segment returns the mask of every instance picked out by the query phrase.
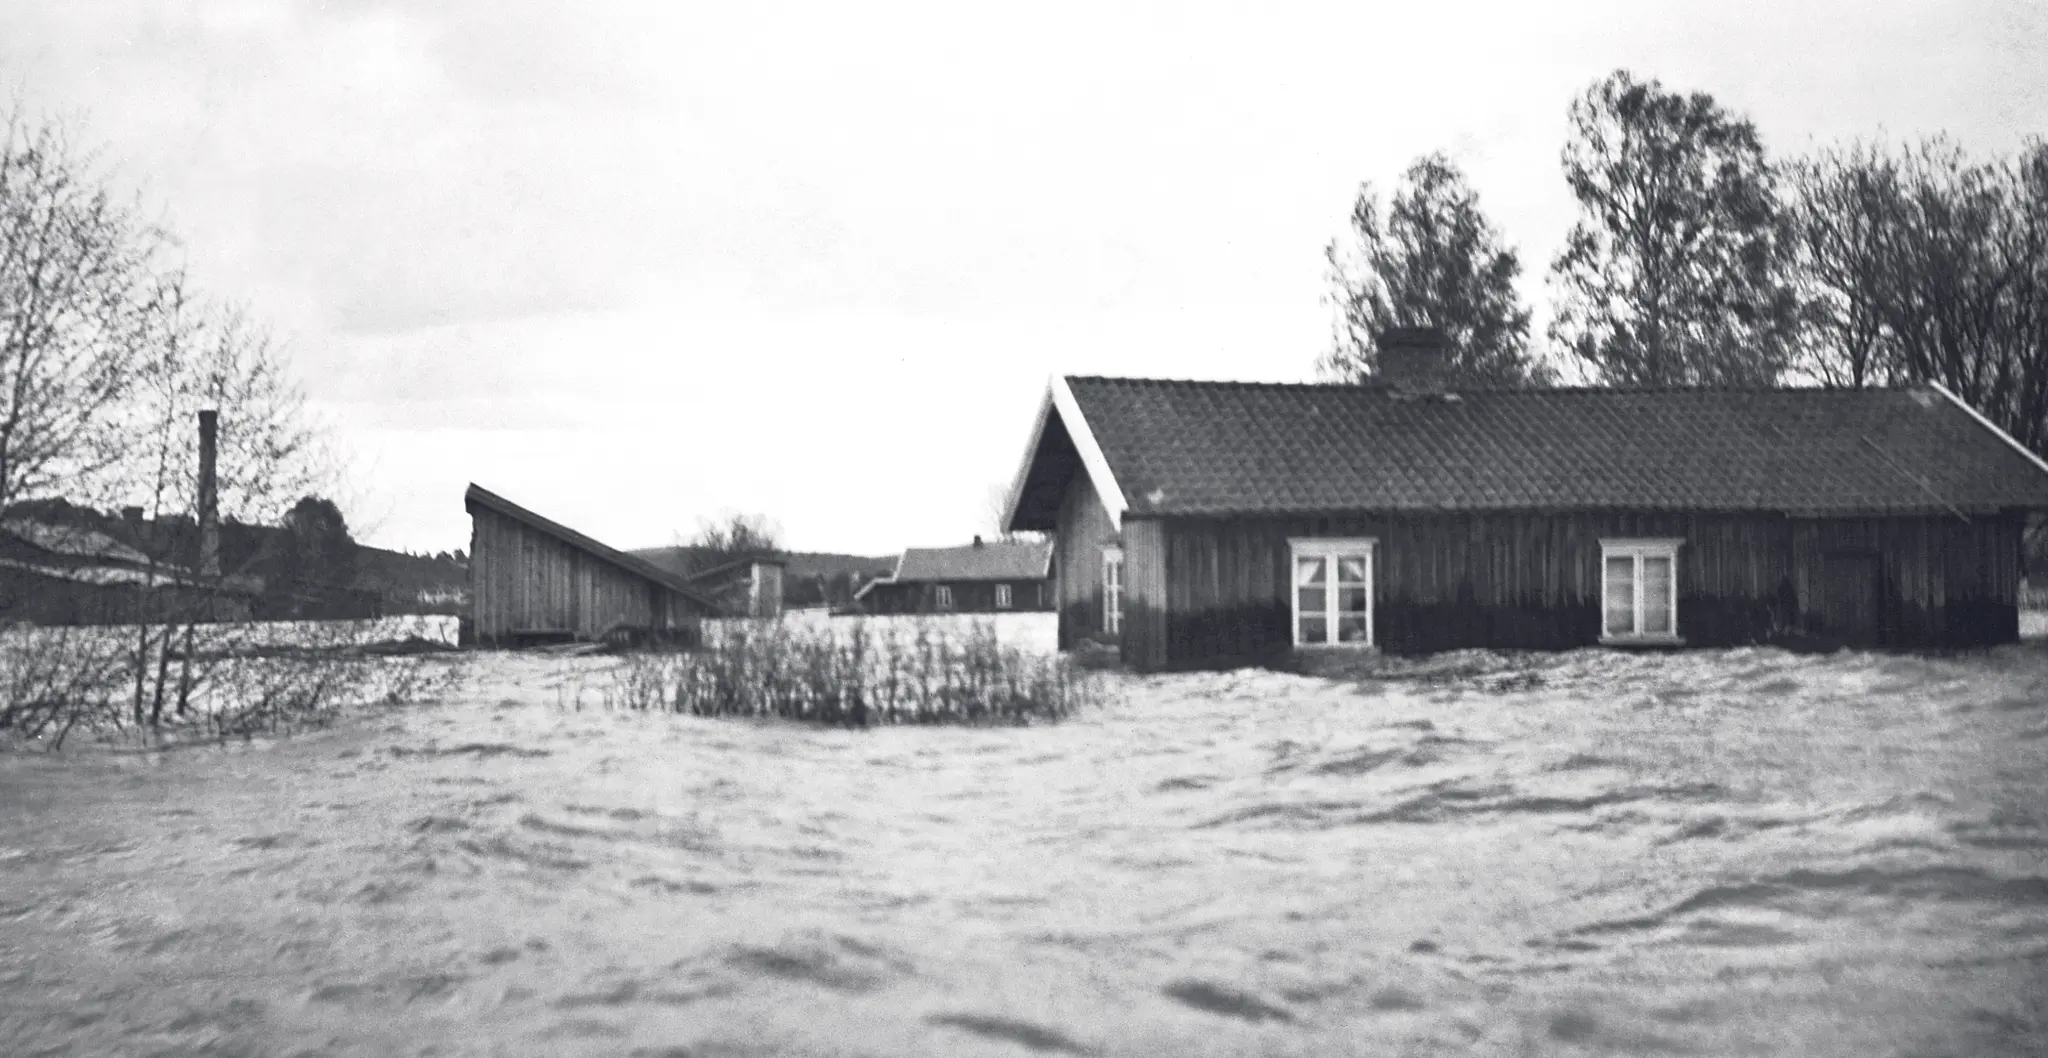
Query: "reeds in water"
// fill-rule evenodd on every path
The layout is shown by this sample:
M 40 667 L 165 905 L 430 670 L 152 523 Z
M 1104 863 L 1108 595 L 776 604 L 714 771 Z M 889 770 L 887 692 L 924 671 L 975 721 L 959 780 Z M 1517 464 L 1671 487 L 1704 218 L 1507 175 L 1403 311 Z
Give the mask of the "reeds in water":
M 1099 679 L 1063 657 L 1037 654 L 1001 645 L 992 622 L 976 622 L 961 630 L 926 621 L 878 626 L 857 619 L 819 629 L 777 622 L 729 622 L 707 627 L 701 646 L 684 652 L 630 654 L 616 672 L 604 698 L 608 707 L 707 716 L 771 717 L 845 726 L 928 723 L 1010 725 L 1055 721 L 1100 700 Z

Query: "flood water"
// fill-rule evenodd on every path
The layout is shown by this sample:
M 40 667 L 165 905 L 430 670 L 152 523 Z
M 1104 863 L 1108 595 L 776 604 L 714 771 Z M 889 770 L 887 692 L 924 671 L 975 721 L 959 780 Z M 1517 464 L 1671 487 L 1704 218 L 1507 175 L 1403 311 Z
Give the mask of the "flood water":
M 457 701 L 365 710 L 327 732 L 225 748 L 0 753 L 0 1052 L 9 1055 L 1105 1055 L 1576 1054 L 1997 1055 L 2048 1051 L 2048 655 L 2034 644 L 1965 657 L 1795 656 L 1769 649 L 1642 657 L 1593 651 L 1520 661 L 1483 655 L 1439 659 L 1396 681 L 1321 680 L 1268 672 L 1118 679 L 1116 701 L 1057 727 L 848 731 L 609 712 L 597 708 L 609 660 L 483 655 Z

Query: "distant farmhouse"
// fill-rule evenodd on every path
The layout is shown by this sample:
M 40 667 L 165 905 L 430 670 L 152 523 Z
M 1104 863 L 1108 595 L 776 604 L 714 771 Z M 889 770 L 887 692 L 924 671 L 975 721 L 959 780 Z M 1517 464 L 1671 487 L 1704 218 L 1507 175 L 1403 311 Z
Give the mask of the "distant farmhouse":
M 774 615 L 780 611 L 780 564 L 771 558 L 706 571 L 694 580 L 608 546 L 471 483 L 464 497 L 472 521 L 469 569 L 469 613 L 460 633 L 464 642 L 489 646 L 513 646 L 536 642 L 688 637 L 701 617 Z
M 1408 329 L 1386 335 L 1379 386 L 1231 383 L 1080 377 L 1054 379 L 1010 494 L 1006 528 L 1053 533 L 1060 645 L 1104 639 L 1138 670 L 1269 664 L 1299 651 L 1708 645 L 1800 641 L 1914 647 L 2014 642 L 2025 514 L 2048 509 L 2048 465 L 1940 386 L 1875 389 L 1577 389 L 1466 391 L 1445 386 L 1441 335 Z
M 866 584 L 855 596 L 856 605 L 866 613 L 901 614 L 960 612 L 1040 611 L 1053 609 L 1051 541 L 984 542 L 978 535 L 968 547 L 909 549 L 903 552 L 892 574 Z

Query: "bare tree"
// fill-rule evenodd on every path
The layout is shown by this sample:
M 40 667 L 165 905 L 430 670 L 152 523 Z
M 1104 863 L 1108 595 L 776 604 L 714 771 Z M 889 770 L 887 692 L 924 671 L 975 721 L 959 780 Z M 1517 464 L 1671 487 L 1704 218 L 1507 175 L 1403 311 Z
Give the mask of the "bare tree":
M 1857 146 L 1793 164 L 1788 168 L 1797 270 L 1802 296 L 1802 334 L 1797 366 L 1826 386 L 1854 388 L 1891 382 L 1902 366 L 1886 330 L 1881 294 L 1884 247 L 1901 200 L 1896 164 L 1871 148 Z
M 985 489 L 982 515 L 987 537 L 996 540 L 1010 540 L 1018 536 L 1008 528 L 1004 518 L 1008 510 L 1010 487 L 1004 484 L 991 484 Z
M 109 427 L 152 355 L 145 333 L 150 315 L 172 284 L 162 263 L 170 244 L 168 236 L 108 192 L 95 156 L 78 148 L 62 123 L 33 120 L 18 101 L 0 116 L 0 511 L 18 499 L 101 474 L 121 460 L 125 450 Z
M 194 661 L 197 627 L 244 609 L 227 603 L 229 596 L 252 599 L 260 551 L 245 547 L 229 562 L 204 566 L 198 559 L 199 539 L 164 529 L 201 506 L 201 475 L 194 427 L 202 410 L 219 413 L 213 503 L 218 518 L 254 527 L 279 524 L 294 501 L 330 479 L 331 467 L 305 419 L 302 395 L 288 377 L 279 346 L 238 307 L 203 305 L 187 293 L 181 277 L 171 277 L 145 316 L 145 353 L 117 414 L 109 418 L 125 439 L 125 456 L 101 478 L 106 494 L 141 507 L 159 533 L 147 553 L 165 586 L 135 614 L 134 719 L 160 722 L 167 699 L 181 715 L 212 669 Z
M 1938 139 L 1893 151 L 1865 144 L 1825 151 L 1795 166 L 1795 225 L 1806 314 L 1800 366 L 1826 385 L 1859 386 L 1930 380 L 1942 383 L 2037 453 L 2048 453 L 2048 142 L 2033 141 L 2013 159 L 1973 163 L 1954 144 Z
M 301 401 L 275 344 L 240 311 L 211 304 L 192 293 L 185 276 L 171 261 L 172 238 L 133 205 L 116 199 L 95 153 L 81 149 L 61 122 L 34 119 L 18 101 L 0 117 L 0 512 L 22 499 L 49 498 L 142 508 L 153 531 L 139 542 L 150 562 L 134 595 L 135 638 L 125 664 L 133 679 L 132 719 L 160 721 L 168 696 L 182 712 L 201 673 L 193 667 L 194 627 L 222 615 L 221 592 L 246 569 L 196 568 L 197 534 L 181 531 L 200 504 L 196 419 L 203 408 L 221 416 L 215 495 L 221 517 L 266 525 L 323 473 Z
M 691 537 L 679 543 L 690 572 L 706 570 L 738 559 L 772 555 L 780 551 L 780 528 L 765 515 L 727 512 L 712 519 L 700 520 L 698 531 Z

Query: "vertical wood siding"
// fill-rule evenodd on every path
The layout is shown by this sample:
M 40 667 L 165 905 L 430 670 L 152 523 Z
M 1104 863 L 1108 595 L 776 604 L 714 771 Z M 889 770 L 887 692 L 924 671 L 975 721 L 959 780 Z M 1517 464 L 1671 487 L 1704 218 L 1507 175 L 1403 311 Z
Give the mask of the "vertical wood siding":
M 491 646 L 524 633 L 565 633 L 580 639 L 596 639 L 615 626 L 649 629 L 678 629 L 698 615 L 698 605 L 684 595 L 490 509 L 474 508 L 470 557 L 470 634 L 478 642 Z
M 1120 646 L 1122 659 L 1132 667 L 1147 671 L 1165 667 L 1169 660 L 1168 583 L 1164 523 L 1153 519 L 1126 519 L 1122 536 L 1124 556 L 1124 612 Z
M 1881 576 L 1879 643 L 1900 647 L 1978 645 L 2016 640 L 2020 523 L 2017 516 L 1977 518 L 1797 519 L 1774 515 L 1612 514 L 1489 514 L 1387 517 L 1367 515 L 1285 518 L 1132 520 L 1126 528 L 1126 581 L 1157 576 L 1131 597 L 1164 597 L 1159 627 L 1136 631 L 1128 661 L 1140 667 L 1222 667 L 1273 662 L 1289 653 L 1289 537 L 1375 537 L 1379 542 L 1374 607 L 1378 643 L 1389 652 L 1417 652 L 1480 646 L 1557 649 L 1597 643 L 1600 629 L 1600 537 L 1679 537 L 1679 633 L 1694 646 L 1790 641 L 1826 634 L 1818 624 L 1823 562 L 1829 551 L 1860 550 L 1876 553 Z
M 1083 640 L 1102 638 L 1102 549 L 1118 543 L 1117 532 L 1085 472 L 1075 472 L 1069 480 L 1058 513 L 1054 558 L 1060 648 L 1067 650 Z

